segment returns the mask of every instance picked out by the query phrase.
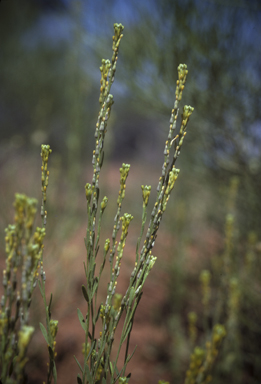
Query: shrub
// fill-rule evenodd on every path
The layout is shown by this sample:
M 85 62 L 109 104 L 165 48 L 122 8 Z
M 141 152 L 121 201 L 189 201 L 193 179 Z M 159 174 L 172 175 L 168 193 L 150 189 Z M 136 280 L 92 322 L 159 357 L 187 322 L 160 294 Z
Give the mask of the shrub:
M 87 228 L 85 240 L 86 258 L 84 265 L 86 282 L 82 287 L 82 293 L 87 305 L 86 314 L 77 309 L 80 324 L 85 333 L 83 348 L 83 364 L 74 356 L 79 368 L 77 383 L 127 383 L 131 375 L 126 373 L 128 364 L 136 350 L 129 352 L 129 344 L 135 313 L 141 299 L 143 286 L 156 260 L 152 253 L 158 230 L 179 172 L 175 165 L 185 138 L 187 125 L 194 108 L 184 105 L 180 126 L 177 132 L 177 118 L 188 71 L 185 63 L 178 66 L 178 77 L 175 102 L 171 113 L 169 130 L 164 149 L 164 160 L 158 184 L 156 198 L 146 231 L 147 209 L 151 186 L 142 185 L 142 215 L 140 235 L 137 240 L 135 264 L 129 278 L 129 284 L 125 293 L 117 292 L 117 281 L 120 271 L 129 226 L 133 218 L 131 214 L 121 212 L 130 165 L 123 163 L 120 169 L 120 187 L 117 199 L 117 210 L 114 219 L 111 239 L 107 238 L 104 244 L 100 244 L 100 236 L 102 228 L 102 219 L 108 200 L 105 195 L 99 204 L 100 192 L 99 183 L 104 157 L 104 142 L 114 98 L 110 93 L 115 74 L 123 28 L 122 24 L 114 24 L 113 53 L 111 60 L 102 60 L 101 70 L 100 107 L 95 130 L 96 143 L 92 158 L 93 174 L 91 182 L 85 185 L 87 205 Z M 47 219 L 47 192 L 49 180 L 48 162 L 51 150 L 49 145 L 42 145 L 41 150 L 42 163 L 41 172 L 42 192 L 41 211 L 42 225 L 34 230 L 34 224 L 37 211 L 37 201 L 24 195 L 16 194 L 14 203 L 15 213 L 14 224 L 8 226 L 5 233 L 6 251 L 6 266 L 3 272 L 3 281 L 4 293 L 1 300 L 0 323 L 0 363 L 2 383 L 24 383 L 26 378 L 27 349 L 35 329 L 30 324 L 30 307 L 34 290 L 38 286 L 43 300 L 45 311 L 45 325 L 40 322 L 40 328 L 47 344 L 49 359 L 46 383 L 57 382 L 56 362 L 56 337 L 58 329 L 58 321 L 52 318 L 52 294 L 47 301 L 45 284 L 46 280 L 43 255 L 45 231 Z M 187 375 L 186 384 L 194 382 L 202 383 L 209 379 L 209 371 L 214 361 L 225 331 L 223 326 L 216 324 L 206 353 L 197 347 L 191 358 L 191 363 Z M 107 294 L 102 303 L 97 303 L 97 292 L 100 285 L 105 267 L 109 270 L 109 280 L 107 284 Z M 115 333 L 119 328 L 121 336 L 117 346 L 115 340 Z M 118 359 L 124 349 L 124 363 L 120 367 Z M 100 269 L 96 271 L 96 258 L 101 257 Z M 111 355 L 114 347 L 116 354 Z

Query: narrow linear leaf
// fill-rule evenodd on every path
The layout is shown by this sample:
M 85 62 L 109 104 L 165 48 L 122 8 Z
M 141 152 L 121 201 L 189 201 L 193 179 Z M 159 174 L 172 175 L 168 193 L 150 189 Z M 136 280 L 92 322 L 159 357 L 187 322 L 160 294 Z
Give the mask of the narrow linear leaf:
M 89 302 L 89 300 L 88 295 L 86 289 L 84 285 L 82 285 L 82 292 L 85 299 L 88 304 Z
M 102 167 L 104 159 L 104 152 L 103 150 L 101 154 L 100 167 Z
M 135 288 L 133 287 L 131 287 L 129 297 L 129 305 L 131 306 L 132 303 L 135 295 Z
M 53 360 L 54 362 L 54 353 L 52 348 L 50 347 L 52 346 L 48 346 L 48 349 L 49 355 L 52 361 Z
M 42 289 L 40 281 L 38 279 L 38 284 L 42 298 L 44 296 L 43 293 L 43 289 Z
M 51 318 L 51 310 L 52 298 L 52 294 L 51 292 L 50 299 L 48 307 L 49 318 Z
M 53 366 L 53 371 L 54 383 L 57 384 L 57 372 L 55 362 Z
M 84 317 L 82 313 L 79 308 L 77 308 L 77 312 L 80 323 L 84 331 L 86 332 L 86 325 Z
M 98 244 L 98 246 L 95 253 L 95 258 L 96 258 L 99 251 L 100 246 Z
M 112 363 L 110 361 L 109 363 L 110 373 L 112 376 L 114 372 Z
M 87 378 L 88 384 L 92 384 L 93 382 L 91 375 L 91 373 L 88 365 L 87 362 L 84 366 L 84 368 Z
M 88 360 L 94 348 L 96 343 L 96 339 L 95 339 L 92 344 L 89 352 L 87 356 L 86 360 Z
M 129 362 L 133 356 L 136 350 L 137 346 L 138 345 L 136 345 L 131 355 L 128 355 L 127 362 L 128 364 Z
M 100 305 L 98 310 L 97 313 L 95 320 L 95 324 L 96 324 L 99 318 L 100 313 L 101 305 Z
M 41 331 L 48 345 L 49 345 L 48 337 L 46 329 L 42 323 L 39 323 Z
M 92 294 L 92 298 L 93 298 L 96 292 L 98 287 L 99 281 L 97 277 L 95 277 L 94 282 Z
M 75 355 L 74 354 L 74 359 L 75 359 L 82 373 L 83 373 L 83 367 L 82 369 L 81 365 L 77 359 Z
M 131 331 L 133 323 L 132 322 L 131 320 L 127 327 L 123 340 L 124 341 L 125 341 L 128 335 Z
M 84 264 L 84 268 L 86 277 L 87 277 L 87 270 L 85 262 L 82 264 Z
M 119 372 L 117 368 L 117 366 L 115 366 L 115 371 L 117 375 L 118 376 L 119 376 Z

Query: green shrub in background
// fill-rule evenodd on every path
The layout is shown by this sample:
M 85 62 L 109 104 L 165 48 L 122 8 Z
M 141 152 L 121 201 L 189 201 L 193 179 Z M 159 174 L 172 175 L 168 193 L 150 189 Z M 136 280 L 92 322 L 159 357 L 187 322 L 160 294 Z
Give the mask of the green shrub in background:
M 133 217 L 127 213 L 121 214 L 122 203 L 125 196 L 126 181 L 130 168 L 129 164 L 122 164 L 120 171 L 120 188 L 117 200 L 117 208 L 114 220 L 111 239 L 106 239 L 105 244 L 100 244 L 102 217 L 108 201 L 105 195 L 99 204 L 100 193 L 99 182 L 104 156 L 104 141 L 113 100 L 110 90 L 114 79 L 123 27 L 121 24 L 114 24 L 113 53 L 111 60 L 102 60 L 101 70 L 100 107 L 95 132 L 96 143 L 92 158 L 93 170 L 92 181 L 85 186 L 87 205 L 87 227 L 85 240 L 86 258 L 84 265 L 86 282 L 82 287 L 82 293 L 86 302 L 86 314 L 77 309 L 79 321 L 85 333 L 83 348 L 84 359 L 82 365 L 80 357 L 74 357 L 79 368 L 77 383 L 127 383 L 131 375 L 127 370 L 127 366 L 135 351 L 129 351 L 129 343 L 135 312 L 141 299 L 143 286 L 156 260 L 152 253 L 158 230 L 179 172 L 175 167 L 186 133 L 187 122 L 194 109 L 189 106 L 184 106 L 179 129 L 176 133 L 179 107 L 188 72 L 185 64 L 179 66 L 174 107 L 171 112 L 169 131 L 164 150 L 164 160 L 157 190 L 157 195 L 146 231 L 147 208 L 151 187 L 141 185 L 143 198 L 141 228 L 136 247 L 136 261 L 129 279 L 129 284 L 125 293 L 117 292 L 117 279 L 119 275 L 129 226 Z M 56 361 L 56 336 L 58 329 L 58 321 L 51 318 L 52 294 L 47 301 L 45 286 L 46 279 L 43 262 L 43 244 L 47 219 L 46 196 L 49 179 L 48 162 L 51 151 L 49 145 L 42 145 L 41 155 L 42 159 L 42 196 L 41 209 L 42 225 L 34 230 L 37 201 L 17 193 L 15 200 L 15 224 L 7 226 L 5 238 L 6 244 L 6 265 L 3 275 L 4 294 L 1 300 L 0 325 L 0 352 L 1 383 L 24 383 L 26 378 L 27 349 L 35 329 L 30 325 L 29 313 L 34 288 L 38 285 L 43 299 L 45 310 L 45 325 L 40 322 L 40 327 L 48 348 L 49 360 L 46 383 L 57 382 Z M 226 332 L 223 326 L 215 322 L 204 351 L 197 346 L 191 356 L 191 362 L 185 380 L 185 384 L 206 383 L 211 381 L 210 372 Z M 102 303 L 97 303 L 97 294 L 106 264 L 111 274 L 107 286 L 107 294 Z M 208 296 L 208 273 L 203 273 L 201 278 L 204 289 L 204 300 L 207 314 Z M 99 254 L 102 260 L 100 269 L 96 272 L 96 259 Z M 120 343 L 115 342 L 115 332 L 120 329 Z M 191 340 L 196 339 L 193 335 L 193 316 L 191 316 Z M 124 357 L 123 365 L 119 367 L 120 352 Z
M 213 384 L 229 383 L 254 384 L 259 383 L 261 378 L 260 361 L 261 350 L 259 341 L 261 336 L 260 317 L 261 310 L 260 299 L 260 259 L 259 255 L 260 245 L 254 232 L 249 232 L 248 239 L 244 239 L 237 227 L 238 216 L 237 199 L 240 182 L 238 177 L 233 177 L 227 190 L 226 199 L 227 204 L 222 245 L 217 253 L 208 253 L 204 263 L 204 269 L 195 266 L 195 271 L 188 271 L 184 264 L 184 244 L 180 245 L 177 252 L 176 248 L 177 257 L 173 259 L 170 271 L 170 281 L 168 305 L 171 309 L 168 318 L 167 324 L 172 340 L 168 369 L 172 374 L 172 381 L 180 382 L 189 360 L 190 364 L 185 383 L 195 383 L 202 382 L 200 372 L 204 366 L 203 359 L 211 365 L 211 350 L 215 354 L 213 346 L 215 340 L 220 343 L 219 338 L 226 334 L 219 356 L 219 362 L 215 365 L 211 375 L 205 376 L 205 382 L 210 379 Z M 184 211 L 179 221 L 185 222 Z M 224 324 L 223 328 L 214 324 L 219 323 Z M 191 356 L 190 349 L 194 350 Z M 200 367 L 199 372 L 196 367 Z

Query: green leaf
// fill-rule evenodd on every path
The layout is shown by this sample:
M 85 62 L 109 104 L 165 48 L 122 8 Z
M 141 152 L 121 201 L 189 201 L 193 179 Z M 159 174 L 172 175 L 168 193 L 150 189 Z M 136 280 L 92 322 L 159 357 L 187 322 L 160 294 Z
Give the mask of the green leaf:
M 89 302 L 89 300 L 88 295 L 86 289 L 84 285 L 82 285 L 82 292 L 85 299 L 88 304 Z
M 103 376 L 102 380 L 102 384 L 107 384 L 107 382 L 105 378 Z
M 48 349 L 49 355 L 52 361 L 53 360 L 54 362 L 54 353 L 52 348 L 50 347 L 52 346 L 48 346 Z
M 87 278 L 87 270 L 85 262 L 83 262 L 84 266 L 85 274 Z
M 104 152 L 103 150 L 101 154 L 100 167 L 102 167 L 104 159 Z
M 42 287 L 41 286 L 40 280 L 38 280 L 38 284 L 42 298 L 44 296 Z
M 88 384 L 92 384 L 93 382 L 91 375 L 91 374 L 88 364 L 86 363 L 84 367 L 85 372 L 87 377 Z
M 98 246 L 95 252 L 95 258 L 96 258 L 99 251 L 100 246 L 98 244 Z
M 53 371 L 54 383 L 57 384 L 57 372 L 55 362 L 53 366 Z
M 96 343 L 96 338 L 92 343 L 90 350 L 87 356 L 86 360 L 88 360 L 94 348 Z
M 131 332 L 132 326 L 132 322 L 131 320 L 127 327 L 123 340 L 124 342 L 125 340 L 130 332 Z
M 128 355 L 127 359 L 127 363 L 129 363 L 129 362 L 133 356 L 136 350 L 137 346 L 138 345 L 136 345 L 131 355 Z
M 101 303 L 97 312 L 97 314 L 95 320 L 95 324 L 96 324 L 99 318 L 101 306 Z
M 74 359 L 75 359 L 82 373 L 83 373 L 83 369 L 80 364 L 75 355 L 74 354 Z
M 94 297 L 95 293 L 96 292 L 98 287 L 99 281 L 97 277 L 95 277 L 94 280 L 94 282 L 92 294 L 92 299 Z
M 50 298 L 50 299 L 48 307 L 48 310 L 49 318 L 51 318 L 51 311 L 52 297 L 52 292 Z
M 135 295 L 135 288 L 133 287 L 131 287 L 129 297 L 129 305 L 130 307 L 132 303 Z
M 49 345 L 48 337 L 46 329 L 42 323 L 39 323 L 40 327 L 40 328 L 45 339 L 48 345 Z
M 77 312 L 80 323 L 84 331 L 86 332 L 86 325 L 84 317 L 82 313 L 79 308 L 77 308 Z
M 77 374 L 77 382 L 78 384 L 82 384 L 82 380 L 79 374 Z

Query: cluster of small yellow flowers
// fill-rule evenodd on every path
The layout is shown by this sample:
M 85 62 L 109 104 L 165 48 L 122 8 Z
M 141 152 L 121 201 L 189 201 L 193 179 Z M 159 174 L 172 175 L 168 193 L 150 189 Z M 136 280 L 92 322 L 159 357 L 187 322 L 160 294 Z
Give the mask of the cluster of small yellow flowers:
M 111 67 L 111 65 L 110 60 L 108 60 L 102 59 L 102 64 L 100 68 L 101 73 L 101 77 L 100 84 L 101 82 L 100 93 L 100 97 L 99 101 L 102 102 L 104 98 L 105 89 L 108 84 L 108 83 L 107 79 L 109 70 Z
M 117 292 L 114 296 L 113 302 L 114 300 L 113 305 L 114 308 L 117 312 L 120 308 L 122 299 L 122 294 L 118 293 Z
M 174 165 L 172 169 L 169 173 L 169 177 L 168 181 L 167 186 L 163 195 L 162 204 L 162 212 L 164 212 L 166 210 L 167 204 L 169 200 L 170 194 L 172 190 L 174 187 L 175 181 L 177 180 L 180 170 L 175 168 L 175 166 Z M 164 191 L 164 187 L 163 186 L 162 191 Z
M 90 351 L 90 344 L 88 341 L 87 346 L 87 352 L 86 350 L 85 343 L 82 343 L 82 354 L 85 355 L 85 354 L 88 355 Z
M 15 371 L 17 378 L 18 382 L 19 381 L 23 378 L 23 373 L 24 367 L 28 360 L 26 356 L 26 351 L 31 339 L 34 332 L 34 327 L 30 326 L 25 326 L 24 324 L 18 333 L 18 342 L 17 344 L 18 348 L 18 352 L 17 359 L 15 367 Z
M 190 117 L 194 110 L 194 108 L 190 106 L 185 105 L 183 109 L 182 119 L 180 131 L 180 134 L 184 132 L 185 130 Z M 183 142 L 184 136 L 185 136 L 183 133 L 183 138 L 181 140 L 179 144 L 181 146 Z
M 187 66 L 186 64 L 180 64 L 178 67 L 178 77 L 176 89 L 176 100 L 181 101 L 182 97 L 182 93 L 184 89 L 186 80 L 186 77 L 188 73 Z
M 19 245 L 19 240 L 17 236 L 17 226 L 15 225 L 9 225 L 5 230 L 5 251 L 7 256 L 6 261 L 6 272 L 8 276 L 9 276 L 12 266 L 18 265 L 20 264 L 21 256 L 21 252 L 19 248 L 20 244 Z
M 110 321 L 110 308 L 111 308 L 109 305 L 106 312 L 106 306 L 102 305 L 101 304 L 100 310 L 100 314 L 99 314 L 101 318 L 106 325 L 108 325 Z
M 123 256 L 123 251 L 126 243 L 126 239 L 128 234 L 128 228 L 130 223 L 133 218 L 133 216 L 129 214 L 125 213 L 120 219 L 121 222 L 122 220 L 122 231 L 120 240 L 118 244 L 117 250 L 118 254 L 116 258 L 116 261 L 114 269 L 115 275 L 117 277 L 118 277 L 120 269 L 122 256 Z
M 97 363 L 97 361 L 95 361 L 96 357 L 96 352 L 94 348 L 91 353 L 90 355 L 90 352 L 91 348 L 90 343 L 87 343 L 87 348 L 85 347 L 85 343 L 83 343 L 82 346 L 82 352 L 83 356 L 89 356 L 86 363 L 88 364 L 90 360 L 91 356 L 95 362 L 94 363 L 95 366 Z M 102 356 L 98 367 L 96 371 L 95 378 L 95 383 L 99 381 L 101 377 L 102 371 L 103 373 L 103 365 L 104 367 L 103 361 L 104 361 Z
M 53 339 L 55 339 L 56 336 L 58 331 L 58 320 L 55 320 L 51 319 L 50 322 L 50 332 Z
M 18 233 L 19 236 L 22 236 L 21 230 L 22 226 L 26 231 L 25 236 L 28 237 L 33 226 L 35 218 L 35 215 L 37 211 L 37 200 L 32 198 L 27 197 L 26 195 L 20 194 L 16 194 L 15 197 L 14 208 L 15 206 L 15 221 L 17 225 Z
M 55 320 L 51 319 L 50 322 L 50 332 L 52 339 L 52 345 L 48 347 L 49 350 L 49 347 L 52 349 L 54 359 L 57 356 L 57 352 L 55 352 L 56 342 L 56 340 L 55 340 L 58 330 L 58 320 Z
M 120 186 L 119 195 L 117 201 L 118 206 L 120 203 L 121 205 L 121 203 L 125 196 L 126 183 L 126 179 L 127 179 L 130 168 L 130 165 L 128 164 L 123 163 L 121 168 L 120 169 Z
M 120 377 L 119 380 L 119 384 L 127 384 L 128 382 L 128 378 L 126 377 Z
M 101 204 L 101 212 L 105 212 L 104 211 L 106 207 L 108 202 L 108 198 L 105 196 L 102 201 Z
M 141 185 L 142 193 L 143 201 L 143 205 L 146 206 L 147 206 L 151 190 L 151 186 L 143 185 Z
M 6 257 L 6 269 L 3 276 L 3 283 L 5 287 L 5 294 L 12 298 L 10 305 L 12 304 L 15 296 L 15 292 L 17 285 L 17 271 L 19 267 L 22 269 L 21 282 L 22 300 L 24 304 L 24 309 L 26 313 L 19 311 L 19 316 L 22 324 L 26 324 L 28 316 L 28 300 L 31 300 L 31 297 L 33 289 L 36 285 L 36 281 L 38 277 L 39 262 L 41 258 L 43 250 L 43 241 L 45 234 L 45 229 L 37 227 L 35 233 L 32 234 L 33 225 L 35 218 L 37 201 L 24 195 L 16 194 L 14 203 L 15 211 L 15 219 L 16 223 L 14 225 L 10 225 L 5 229 Z M 16 296 L 19 297 L 19 306 L 20 304 L 20 294 Z
M 122 32 L 124 28 L 121 24 L 114 24 L 114 36 L 112 37 L 113 41 L 112 49 L 113 51 L 112 61 L 103 59 L 102 64 L 100 68 L 101 73 L 101 77 L 100 84 L 101 82 L 100 93 L 99 101 L 102 105 L 103 104 L 106 98 L 109 93 L 109 90 L 111 85 L 114 80 L 114 76 L 116 69 L 116 65 L 118 57 L 118 53 L 120 42 L 123 36 Z
M 120 42 L 123 36 L 122 31 L 123 33 L 124 27 L 121 23 L 115 23 L 114 26 L 114 36 L 112 37 L 113 41 L 112 49 L 114 53 L 113 52 L 112 62 L 113 64 L 115 60 L 117 60 L 118 51 Z
M 206 360 L 209 365 L 212 366 L 216 357 L 217 357 L 220 346 L 222 341 L 226 335 L 226 331 L 224 326 L 220 324 L 216 324 L 213 329 L 211 342 L 207 342 L 206 345 L 207 351 Z
M 190 364 L 189 368 L 186 373 L 186 375 L 185 384 L 194 384 L 196 383 L 196 379 L 199 373 L 201 368 L 204 361 L 205 356 L 206 352 L 201 348 L 199 347 L 195 347 L 194 351 L 191 356 L 190 360 Z
M 218 354 L 219 349 L 222 341 L 226 334 L 224 326 L 219 324 L 216 324 L 213 329 L 212 334 L 212 339 L 206 343 L 206 351 L 200 347 L 196 347 L 192 355 L 191 356 L 191 360 L 189 368 L 186 374 L 185 384 L 193 384 L 198 383 L 203 384 L 207 384 L 211 382 L 212 378 L 210 374 L 212 368 Z
M 18 333 L 18 347 L 19 353 L 18 355 L 20 359 L 25 355 L 26 348 L 28 347 L 30 341 L 34 331 L 34 328 L 31 326 L 23 326 L 19 332 Z
M 130 223 L 133 218 L 134 217 L 130 214 L 125 213 L 121 218 L 122 224 L 122 229 L 121 240 L 123 243 L 126 239 L 128 232 L 128 228 Z
M 46 200 L 46 192 L 49 180 L 49 171 L 47 170 L 48 166 L 49 155 L 51 154 L 52 150 L 51 150 L 49 145 L 42 145 L 41 148 L 42 165 L 41 169 L 42 173 L 41 179 L 42 183 L 42 187 L 43 201 L 45 204 Z
M 108 250 L 109 252 L 110 244 L 110 239 L 106 239 L 104 247 L 105 254 L 107 254 Z
M 89 204 L 90 203 L 92 195 L 94 188 L 94 186 L 89 183 L 86 183 L 85 187 L 86 197 L 87 200 Z
M 42 264 L 43 242 L 45 235 L 45 229 L 44 227 L 47 213 L 44 209 L 46 198 L 46 191 L 48 184 L 49 172 L 47 169 L 48 158 L 51 151 L 49 146 L 42 145 L 41 151 L 42 163 L 42 199 L 41 214 L 43 221 L 43 228 L 37 227 L 34 233 L 33 230 L 37 208 L 37 200 L 29 197 L 23 194 L 16 194 L 14 203 L 15 213 L 15 224 L 7 227 L 5 231 L 6 268 L 3 272 L 3 278 L 4 294 L 1 300 L 1 309 L 0 313 L 1 327 L 1 333 L 3 333 L 2 344 L 3 350 L 6 350 L 5 359 L 5 364 L 1 367 L 7 371 L 11 366 L 19 383 L 24 377 L 24 367 L 28 359 L 25 357 L 27 348 L 35 329 L 29 325 L 29 311 L 33 290 L 36 286 L 39 275 L 39 268 L 41 268 L 41 275 L 45 278 Z M 18 353 L 16 360 L 13 359 L 14 353 Z M 22 278 L 19 282 L 17 277 Z

